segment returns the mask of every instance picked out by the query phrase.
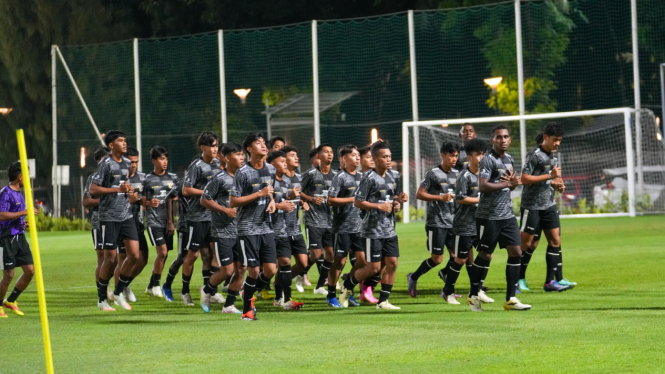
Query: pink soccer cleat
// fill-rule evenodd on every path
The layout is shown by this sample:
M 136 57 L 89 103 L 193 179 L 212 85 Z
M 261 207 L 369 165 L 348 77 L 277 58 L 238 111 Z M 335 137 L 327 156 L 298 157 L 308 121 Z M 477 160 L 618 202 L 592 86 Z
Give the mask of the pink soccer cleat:
M 366 287 L 361 281 L 360 286 L 360 292 L 361 290 L 360 298 L 362 302 L 365 302 L 373 304 L 377 304 L 378 300 L 374 297 L 373 293 L 373 289 L 370 287 Z

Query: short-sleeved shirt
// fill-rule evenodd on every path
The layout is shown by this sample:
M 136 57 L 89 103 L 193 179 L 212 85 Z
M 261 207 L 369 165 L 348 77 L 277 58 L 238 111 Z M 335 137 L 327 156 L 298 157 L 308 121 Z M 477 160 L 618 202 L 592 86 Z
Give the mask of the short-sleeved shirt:
M 459 174 L 457 170 L 452 168 L 447 172 L 439 165 L 427 171 L 423 180 L 419 186 L 424 188 L 428 194 L 435 195 L 442 195 L 454 192 L 457 179 Z M 427 212 L 426 225 L 429 227 L 444 228 L 452 228 L 455 206 L 455 202 L 453 200 L 448 202 L 438 201 L 427 201 Z
M 453 234 L 460 236 L 474 236 L 477 234 L 476 223 L 476 217 L 477 204 L 467 205 L 457 203 L 455 207 L 455 211 L 452 230 Z M 455 191 L 455 200 L 463 200 L 468 197 L 475 198 L 479 197 L 478 176 L 474 174 L 466 167 L 458 176 Z
M 133 176 L 129 178 L 129 182 L 134 188 L 134 194 L 137 194 L 138 199 L 135 203 L 131 204 L 132 212 L 137 229 L 140 232 L 145 230 L 144 222 L 143 205 L 140 199 L 143 197 L 144 191 L 143 189 L 146 176 L 144 173 L 137 171 Z
M 234 177 L 225 171 L 221 171 L 212 178 L 205 187 L 204 192 L 201 198 L 207 200 L 212 200 L 221 206 L 226 208 L 230 208 L 230 198 L 234 185 Z M 216 212 L 212 212 L 211 235 L 217 238 L 237 238 L 237 227 L 236 220 L 223 213 Z
M 395 186 L 395 195 L 398 196 L 401 194 L 402 190 L 402 184 L 401 175 L 398 171 L 393 169 L 389 169 L 388 171 L 392 174 L 394 180 Z
M 393 202 L 396 186 L 393 174 L 387 171 L 384 178 L 373 169 L 364 173 L 356 192 L 355 196 L 355 200 L 376 203 Z M 396 236 L 395 229 L 395 215 L 394 211 L 389 214 L 378 209 L 373 209 L 364 212 L 360 233 L 361 238 L 376 239 L 381 239 L 390 238 Z
M 271 226 L 271 219 L 269 214 L 266 210 L 271 200 L 269 196 L 260 197 L 240 207 L 237 213 L 237 223 L 238 235 L 260 235 L 269 234 L 274 232 Z M 259 191 L 269 185 L 274 184 L 276 177 L 276 172 L 273 166 L 264 162 L 262 169 L 256 169 L 249 164 L 243 165 L 236 173 L 234 179 L 234 187 L 231 193 L 232 196 L 239 197 L 250 195 Z
M 150 205 L 147 205 L 146 210 L 146 223 L 148 227 L 157 227 L 162 228 L 166 227 L 167 220 L 166 213 L 166 206 L 165 202 L 169 192 L 173 189 L 178 178 L 176 174 L 166 172 L 160 176 L 152 172 L 146 175 L 143 187 L 143 192 L 148 203 L 154 198 L 159 200 L 160 202 L 159 206 L 155 208 Z
M 15 191 L 7 185 L 0 191 L 0 212 L 16 213 L 26 210 L 26 204 L 24 196 L 22 195 L 20 191 Z M 0 221 L 0 237 L 19 235 L 25 233 L 24 228 L 24 223 L 25 217 L 24 216 L 8 221 Z
M 480 200 L 476 214 L 476 218 L 492 220 L 502 220 L 514 217 L 512 207 L 511 190 L 507 187 L 501 190 L 489 193 L 481 193 Z M 512 157 L 506 153 L 501 158 L 493 149 L 484 155 L 479 164 L 479 178 L 488 179 L 488 183 L 502 183 L 501 178 L 504 174 L 513 170 L 514 161 Z
M 353 202 L 340 206 L 333 206 L 333 231 L 337 233 L 359 233 L 361 224 L 360 209 L 354 206 Z M 330 197 L 345 198 L 353 197 L 362 178 L 362 173 L 358 172 L 351 174 L 344 169 L 333 178 L 331 187 L 328 194 Z
M 131 164 L 130 160 L 123 156 L 120 162 L 116 161 L 113 157 L 109 156 L 100 161 L 94 174 L 91 182 L 103 188 L 117 188 L 124 182 L 128 181 Z M 133 217 L 128 197 L 125 193 L 119 192 L 117 193 L 107 194 L 100 197 L 99 208 L 99 218 L 101 222 L 121 222 Z
M 182 189 L 184 182 L 184 178 L 177 180 L 173 188 L 169 193 L 168 197 L 173 198 L 178 198 L 178 207 L 179 207 L 177 227 L 177 231 L 182 232 L 187 232 L 188 230 L 186 221 L 186 217 L 190 203 L 190 198 L 186 197 L 182 194 Z
M 298 214 L 299 209 L 300 205 L 300 198 L 299 196 L 292 200 L 290 200 L 296 204 L 296 208 L 293 212 L 286 213 L 285 217 L 286 231 L 288 236 L 296 236 L 302 234 L 300 222 Z M 301 188 L 301 175 L 296 172 L 293 176 L 289 177 L 285 174 L 284 177 L 288 177 L 290 182 L 290 186 L 289 195 L 294 188 Z
M 203 190 L 212 177 L 221 170 L 219 160 L 215 157 L 210 163 L 206 163 L 203 159 L 199 157 L 190 164 L 185 174 L 184 185 L 186 187 Z M 212 216 L 210 211 L 201 206 L 199 197 L 194 197 L 190 200 L 190 204 L 186 219 L 189 222 L 196 222 L 211 221 Z
M 468 158 L 465 150 L 462 149 L 459 151 L 457 163 L 455 165 L 455 169 L 456 169 L 461 172 L 464 169 L 468 167 Z
M 553 187 L 551 185 L 551 180 L 547 180 L 539 183 L 524 185 L 522 190 L 521 207 L 530 210 L 545 210 L 556 204 L 554 198 L 555 196 Z M 547 153 L 539 146 L 528 152 L 524 166 L 521 173 L 536 176 L 547 175 L 554 167 L 557 163 L 557 159 L 553 152 Z
M 323 202 L 319 205 L 313 204 L 309 204 L 310 209 L 304 212 L 305 225 L 318 228 L 332 228 L 332 216 L 330 208 L 327 204 L 327 196 L 336 172 L 332 168 L 328 174 L 323 174 L 318 168 L 308 170 L 303 176 L 301 183 L 301 192 L 313 198 L 320 197 L 324 198 Z
M 281 181 L 277 179 L 275 180 L 273 197 L 276 204 L 280 203 L 288 199 L 288 197 L 292 188 L 289 177 L 287 175 L 283 175 Z M 288 236 L 286 229 L 286 216 L 288 213 L 282 210 L 277 209 L 272 215 L 272 226 L 276 237 L 284 237 Z
M 92 229 L 99 229 L 99 208 L 98 206 L 94 206 L 91 210 L 91 220 L 90 218 Z M 84 190 L 84 197 L 87 198 L 95 198 L 90 193 L 90 187 L 92 183 L 92 179 L 94 174 L 91 174 L 87 179 L 87 181 Z

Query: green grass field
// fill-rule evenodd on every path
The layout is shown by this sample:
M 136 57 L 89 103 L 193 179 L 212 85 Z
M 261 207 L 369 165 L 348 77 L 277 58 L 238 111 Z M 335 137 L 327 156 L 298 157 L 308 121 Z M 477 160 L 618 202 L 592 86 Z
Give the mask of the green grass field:
M 223 315 L 219 307 L 205 315 L 198 306 L 185 308 L 180 302 L 168 303 L 143 295 L 151 271 L 148 267 L 132 286 L 139 299 L 131 312 L 102 313 L 97 310 L 94 277 L 95 260 L 89 232 L 39 234 L 56 373 L 123 373 L 270 372 L 581 372 L 665 372 L 664 336 L 665 300 L 662 295 L 664 267 L 665 220 L 661 215 L 635 218 L 581 219 L 563 220 L 564 275 L 580 284 L 576 289 L 559 294 L 545 294 L 541 288 L 545 272 L 544 245 L 535 253 L 527 276 L 534 291 L 517 296 L 534 307 L 528 312 L 504 312 L 501 305 L 505 290 L 505 251 L 497 251 L 486 283 L 497 303 L 485 305 L 486 313 L 472 313 L 465 304 L 458 306 L 446 305 L 439 297 L 441 283 L 434 270 L 420 279 L 418 299 L 410 299 L 406 292 L 406 277 L 427 255 L 423 223 L 398 226 L 401 254 L 397 279 L 390 302 L 403 308 L 399 312 L 381 312 L 371 306 L 342 310 L 330 310 L 322 296 L 312 294 L 312 287 L 295 296 L 307 304 L 304 310 L 290 313 L 275 309 L 270 302 L 257 302 L 259 322 L 243 322 L 237 315 Z M 33 373 L 45 371 L 42 338 L 34 281 L 18 301 L 27 316 L 0 320 L 2 373 Z M 468 292 L 468 277 L 464 269 L 458 282 L 458 293 Z M 200 267 L 197 262 L 191 290 L 197 290 L 201 283 Z M 180 290 L 179 276 L 174 284 L 174 294 Z M 315 269 L 310 274 L 314 280 L 317 276 Z

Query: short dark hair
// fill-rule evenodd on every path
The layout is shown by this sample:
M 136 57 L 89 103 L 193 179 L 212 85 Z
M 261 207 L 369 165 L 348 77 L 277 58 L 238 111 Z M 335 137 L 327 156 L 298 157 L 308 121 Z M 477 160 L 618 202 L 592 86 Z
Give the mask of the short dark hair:
M 110 149 L 107 147 L 98 147 L 100 148 L 96 149 L 93 155 L 96 162 L 98 162 L 105 157 L 110 153 Z
M 458 144 L 451 142 L 443 142 L 441 145 L 440 149 L 440 153 L 444 154 L 442 153 L 452 154 L 455 152 L 459 152 L 460 148 Z
M 487 149 L 487 144 L 482 140 L 478 138 L 475 138 L 470 140 L 465 144 L 464 149 L 466 151 L 467 155 L 469 155 L 475 152 L 480 153 L 484 153 Z
M 197 146 L 212 146 L 216 140 L 218 142 L 218 138 L 216 134 L 210 131 L 204 131 L 198 136 L 197 141 Z
M 164 147 L 157 145 L 150 150 L 151 158 L 152 159 L 154 160 L 159 158 L 163 155 L 167 158 L 169 157 L 169 153 Z
M 496 131 L 501 130 L 510 130 L 504 125 L 500 124 L 495 126 L 491 129 L 491 137 L 494 137 Z
M 267 163 L 271 163 L 273 161 L 277 158 L 282 157 L 286 158 L 286 154 L 283 151 L 279 150 L 275 151 L 273 151 L 268 154 L 266 161 Z
M 536 144 L 540 145 L 542 144 L 544 140 L 544 136 L 542 132 L 535 137 Z
M 139 156 L 139 152 L 136 148 L 132 147 L 127 147 L 127 150 L 126 155 L 128 156 L 135 157 Z
M 359 149 L 359 153 L 361 157 L 370 152 L 370 146 L 366 146 Z
M 388 142 L 381 140 L 377 141 L 371 145 L 371 153 L 374 158 L 380 149 L 390 149 Z
M 291 152 L 296 152 L 297 154 L 297 149 L 294 147 L 290 145 L 285 145 L 284 147 L 280 149 L 280 150 L 286 154 L 290 153 Z
M 18 176 L 22 174 L 20 161 L 16 161 L 11 164 L 10 165 L 7 170 L 8 176 L 10 182 L 14 182 L 18 177 Z
M 277 141 L 281 141 L 282 143 L 286 144 L 286 142 L 284 138 L 279 136 L 274 136 L 268 140 L 268 147 L 271 148 L 273 147 L 275 142 Z
M 475 132 L 475 127 L 472 123 L 468 122 L 465 122 L 461 127 L 459 133 L 460 137 L 462 135 L 465 127 L 467 126 L 471 126 L 474 130 Z
M 332 145 L 331 145 L 327 143 L 322 143 L 316 148 L 317 154 L 321 152 L 325 147 L 330 147 L 332 151 L 333 148 Z
M 222 155 L 227 156 L 233 153 L 236 153 L 244 151 L 243 150 L 240 144 L 233 142 L 228 142 L 230 143 L 225 143 L 222 149 Z
M 261 133 L 255 132 L 257 133 L 251 133 L 247 135 L 242 144 L 243 151 L 247 151 L 247 148 L 251 146 L 254 142 L 260 139 L 265 139 Z
M 118 130 L 109 130 L 104 137 L 104 142 L 106 146 L 107 146 L 112 143 L 118 138 L 127 136 L 123 132 Z
M 347 144 L 340 147 L 338 152 L 340 158 L 344 156 L 353 152 L 353 150 L 357 150 L 357 148 L 355 145 L 351 144 Z
M 309 158 L 310 160 L 316 156 L 318 155 L 318 148 L 315 148 L 309 151 Z
M 564 133 L 563 126 L 559 123 L 555 121 L 551 121 L 553 122 L 550 122 L 545 126 L 543 130 L 543 134 L 549 136 L 563 137 Z

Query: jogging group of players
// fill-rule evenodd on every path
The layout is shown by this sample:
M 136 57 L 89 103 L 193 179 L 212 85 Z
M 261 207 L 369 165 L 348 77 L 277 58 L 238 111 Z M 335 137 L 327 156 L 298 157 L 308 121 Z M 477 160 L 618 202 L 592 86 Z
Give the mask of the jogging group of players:
M 91 210 L 92 237 L 97 256 L 95 273 L 99 311 L 114 312 L 112 303 L 128 311 L 136 297 L 129 286 L 148 264 L 149 250 L 144 231 L 157 252 L 146 294 L 174 303 L 172 285 L 179 270 L 182 274 L 181 301 L 189 307 L 194 305 L 189 286 L 196 260 L 201 258 L 203 285 L 199 290 L 201 308 L 208 314 L 212 304 L 222 304 L 222 313 L 241 314 L 243 320 L 256 320 L 255 300 L 273 300 L 273 306 L 295 311 L 305 305 L 293 297 L 292 284 L 301 294 L 309 284 L 308 271 L 315 264 L 320 272 L 313 293 L 325 296 L 327 305 L 334 308 L 358 307 L 361 302 L 376 304 L 377 309 L 400 310 L 389 301 L 399 259 L 399 245 L 395 227 L 396 215 L 409 197 L 401 188 L 400 172 L 394 171 L 389 144 L 381 140 L 362 148 L 349 144 L 338 148 L 339 170 L 332 169 L 335 152 L 330 144 L 322 144 L 309 152 L 312 168 L 301 174 L 297 150 L 279 136 L 266 141 L 260 133 L 249 134 L 242 143 L 221 144 L 215 134 L 206 130 L 196 140 L 201 153 L 189 166 L 183 178 L 168 172 L 169 152 L 159 145 L 149 151 L 154 170 L 146 174 L 138 172 L 139 151 L 127 146 L 125 134 L 114 129 L 103 136 L 105 145 L 94 152 L 97 168 L 87 181 L 82 204 Z M 564 291 L 577 285 L 563 278 L 559 219 L 553 192 L 565 190 L 555 154 L 564 134 L 560 124 L 549 123 L 537 140 L 539 145 L 527 154 L 521 177 L 513 170 L 513 158 L 506 153 L 511 141 L 507 127 L 499 125 L 490 130 L 491 146 L 477 138 L 473 125 L 466 124 L 459 130 L 463 145 L 446 141 L 440 146 L 441 164 L 427 171 L 415 198 L 427 202 L 426 247 L 431 255 L 407 278 L 410 297 L 417 297 L 417 280 L 444 261 L 444 247 L 449 254 L 446 266 L 438 273 L 444 283 L 441 295 L 448 304 L 459 304 L 454 286 L 465 263 L 472 287 L 466 301 L 472 311 L 483 311 L 481 304 L 495 302 L 486 294 L 484 284 L 496 244 L 507 250 L 505 310 L 526 310 L 532 308 L 515 297 L 516 292 L 530 291 L 524 274 L 543 232 L 547 241 L 545 291 Z M 4 309 L 23 316 L 16 300 L 30 282 L 34 273 L 31 251 L 24 236 L 27 225 L 19 161 L 8 167 L 9 184 L 0 191 L 0 264 L 4 273 L 0 285 L 0 317 L 7 317 Z M 523 184 L 520 227 L 513 213 L 511 191 Z M 159 283 L 177 234 L 177 255 L 168 269 L 165 283 Z M 8 298 L 4 299 L 17 266 L 24 271 Z M 348 258 L 351 264 L 349 273 L 341 275 Z M 304 236 L 298 211 L 304 211 Z M 242 311 L 234 306 L 238 297 L 242 297 Z M 353 297 L 359 284 L 360 302 Z M 373 290 L 381 284 L 378 300 Z

